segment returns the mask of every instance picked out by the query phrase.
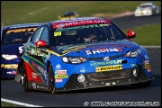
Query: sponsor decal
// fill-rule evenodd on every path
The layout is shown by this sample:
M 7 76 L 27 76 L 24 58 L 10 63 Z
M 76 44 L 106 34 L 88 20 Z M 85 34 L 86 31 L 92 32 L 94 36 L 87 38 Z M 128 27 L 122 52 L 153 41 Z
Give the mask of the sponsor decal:
M 59 65 L 58 63 L 56 66 L 56 69 L 60 69 L 61 67 L 60 63 Z
M 54 36 L 56 37 L 57 36 L 61 36 L 61 31 L 56 31 L 58 32 L 54 32 Z
M 109 61 L 110 59 L 110 57 L 106 56 L 106 58 L 105 56 L 103 60 L 105 61 Z
M 55 78 L 68 78 L 68 75 L 66 74 L 57 74 L 56 73 Z
M 49 89 L 45 86 L 41 85 L 36 85 L 36 88 L 39 89 Z
M 144 68 L 149 69 L 147 68 L 151 68 L 151 65 L 150 64 L 146 64 L 145 63 Z
M 56 77 L 55 82 L 62 82 L 62 78 L 57 78 Z
M 11 75 L 16 74 L 16 71 L 11 71 L 7 72 L 7 74 Z
M 149 64 L 149 60 L 145 60 L 144 63 L 145 64 Z
M 1 64 L 1 68 L 10 69 L 16 69 L 18 66 L 18 64 Z
M 87 46 L 77 46 L 75 47 L 71 47 L 62 51 L 62 53 L 66 53 L 72 51 L 77 51 L 82 49 L 86 47 Z
M 112 61 L 104 62 L 92 62 L 94 61 L 90 62 L 91 67 L 92 66 L 100 66 L 109 65 L 122 64 L 122 60 L 110 60 Z
M 33 72 L 32 73 L 32 78 L 37 78 L 37 74 Z
M 96 72 L 100 72 L 114 70 L 121 70 L 122 69 L 122 65 L 115 65 L 113 66 L 108 66 L 96 67 Z
M 54 73 L 59 74 L 66 74 L 67 72 L 67 70 L 56 70 L 56 72 Z
M 37 69 L 44 75 L 45 79 L 47 78 L 46 71 L 41 67 L 33 61 L 31 61 L 31 65 Z
M 149 69 L 147 69 L 148 72 L 152 72 L 151 71 L 150 67 Z
M 22 28 L 20 29 L 15 29 L 9 30 L 5 33 L 8 34 L 10 34 L 12 32 L 13 33 L 26 32 L 26 30 L 29 32 L 33 30 L 34 31 L 38 28 Z
M 58 28 L 63 27 L 74 26 L 88 24 L 96 24 L 103 23 L 107 23 L 110 21 L 101 19 L 89 20 L 85 19 L 85 20 L 73 22 L 67 22 L 59 24 L 55 23 L 57 24 L 53 24 L 53 28 Z
M 55 33 L 54 31 L 54 36 L 60 36 L 61 35 L 61 31 L 65 31 L 69 30 L 67 31 L 72 30 L 76 30 L 81 29 L 90 28 L 99 27 L 108 26 L 108 24 L 93 24 L 95 25 L 90 25 L 78 26 L 66 28 L 60 28 L 56 29 Z
M 82 69 L 82 70 L 79 71 L 82 72 L 84 73 L 85 71 L 85 69 Z
M 40 72 L 44 74 L 45 72 L 45 70 L 33 61 L 31 61 L 32 66 L 33 66 L 39 70 Z
M 133 67 L 137 66 L 137 64 L 131 64 L 132 68 Z
M 36 89 L 36 83 L 32 83 L 32 88 Z
M 149 73 L 151 71 L 151 67 L 150 62 L 149 60 L 145 60 L 144 63 L 144 68 L 148 70 Z
M 100 48 L 100 49 L 86 50 L 86 54 L 89 55 L 94 54 L 98 54 L 108 52 L 121 52 L 123 50 L 120 48 Z

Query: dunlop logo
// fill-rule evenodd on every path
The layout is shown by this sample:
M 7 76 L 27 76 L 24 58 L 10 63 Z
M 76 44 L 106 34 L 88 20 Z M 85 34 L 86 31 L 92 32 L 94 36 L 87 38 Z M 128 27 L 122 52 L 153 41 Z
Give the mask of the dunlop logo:
M 100 72 L 114 70 L 121 70 L 122 69 L 122 65 L 116 65 L 112 66 L 106 66 L 98 67 L 96 68 L 96 72 Z

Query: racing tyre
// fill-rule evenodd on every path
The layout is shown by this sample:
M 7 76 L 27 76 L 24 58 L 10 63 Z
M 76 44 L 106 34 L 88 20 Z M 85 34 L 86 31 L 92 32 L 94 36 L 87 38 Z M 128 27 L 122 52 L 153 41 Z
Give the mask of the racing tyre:
M 23 61 L 19 69 L 22 76 L 21 79 L 21 83 L 25 91 L 26 92 L 32 91 L 29 89 L 28 83 L 28 79 L 26 71 L 26 68 L 24 63 Z
M 54 85 L 55 81 L 54 78 L 54 74 L 51 63 L 48 67 L 48 85 L 51 91 L 50 90 L 51 94 L 54 94 L 55 92 L 55 83 Z
M 130 85 L 134 88 L 142 88 L 149 87 L 151 85 L 151 81 L 146 81 L 148 82 L 144 82 L 136 84 L 135 84 Z

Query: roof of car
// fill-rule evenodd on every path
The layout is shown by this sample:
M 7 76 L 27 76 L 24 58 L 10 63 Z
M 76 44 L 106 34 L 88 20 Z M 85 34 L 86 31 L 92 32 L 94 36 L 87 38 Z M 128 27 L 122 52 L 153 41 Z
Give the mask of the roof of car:
M 80 25 L 87 24 L 91 24 L 104 23 L 111 22 L 109 20 L 101 17 L 80 17 L 71 19 L 63 20 L 58 20 L 50 22 L 51 24 L 52 22 L 53 28 L 63 27 L 68 26 Z
M 146 3 L 142 3 L 141 6 L 144 5 L 153 5 L 155 3 L 151 2 L 144 2 Z
M 69 16 L 73 16 L 77 14 L 75 11 L 67 11 L 69 12 L 64 12 L 64 15 L 63 16 L 65 17 Z

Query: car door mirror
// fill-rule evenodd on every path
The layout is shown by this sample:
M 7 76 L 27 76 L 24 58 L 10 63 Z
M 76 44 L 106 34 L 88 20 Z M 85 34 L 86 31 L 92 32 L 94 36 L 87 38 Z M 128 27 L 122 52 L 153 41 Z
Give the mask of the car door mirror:
M 136 36 L 136 32 L 132 31 L 133 30 L 128 30 L 127 33 L 127 35 L 129 39 L 137 37 Z
M 40 40 L 36 42 L 35 41 L 35 45 L 38 47 L 42 47 L 46 46 L 46 42 L 44 40 Z

